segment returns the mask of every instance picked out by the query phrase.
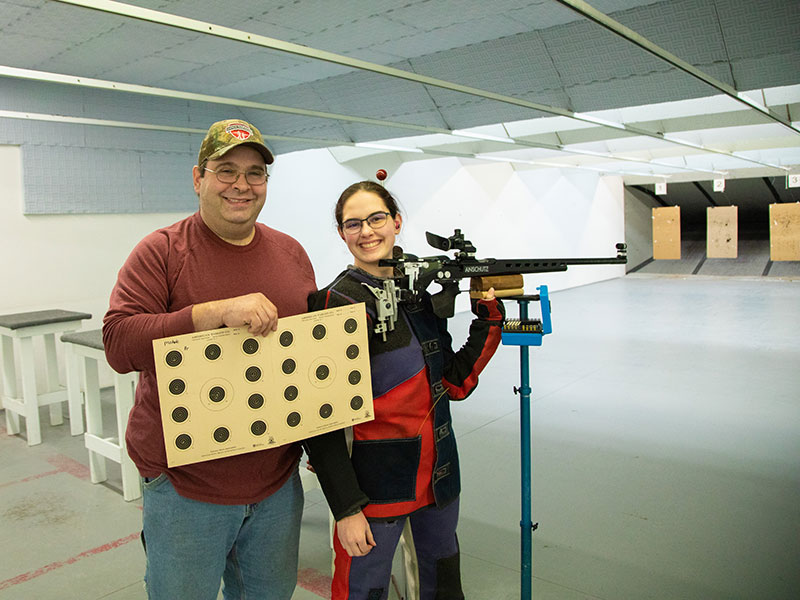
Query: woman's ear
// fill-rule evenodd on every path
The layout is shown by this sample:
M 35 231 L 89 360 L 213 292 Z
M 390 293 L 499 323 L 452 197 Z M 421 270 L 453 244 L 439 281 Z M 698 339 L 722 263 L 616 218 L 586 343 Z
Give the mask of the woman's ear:
M 396 234 L 400 232 L 401 227 L 402 223 L 402 216 L 398 213 L 394 218 L 395 232 Z
M 340 237 L 343 241 L 346 241 L 341 227 L 337 227 L 337 231 Z

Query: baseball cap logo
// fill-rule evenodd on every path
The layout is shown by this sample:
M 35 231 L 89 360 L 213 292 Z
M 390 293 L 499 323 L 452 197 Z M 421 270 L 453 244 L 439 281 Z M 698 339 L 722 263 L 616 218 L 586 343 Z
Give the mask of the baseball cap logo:
M 253 133 L 249 126 L 245 123 L 237 122 L 238 123 L 233 123 L 227 126 L 225 132 L 236 138 L 243 141 L 249 139 L 253 134 Z

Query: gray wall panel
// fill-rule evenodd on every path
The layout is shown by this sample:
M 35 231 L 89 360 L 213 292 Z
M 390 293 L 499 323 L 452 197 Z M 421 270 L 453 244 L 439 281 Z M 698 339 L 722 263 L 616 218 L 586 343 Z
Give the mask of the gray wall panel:
M 108 213 L 141 212 L 141 192 L 139 184 L 139 158 L 137 153 L 117 150 L 81 148 L 79 152 L 72 148 L 34 145 L 24 145 L 22 149 L 24 200 L 24 214 Z
M 197 156 L 195 152 L 179 154 L 151 152 L 149 153 L 139 153 L 142 178 L 141 183 L 141 212 L 150 213 L 192 211 L 197 209 L 198 201 L 192 185 L 192 168 L 195 164 Z

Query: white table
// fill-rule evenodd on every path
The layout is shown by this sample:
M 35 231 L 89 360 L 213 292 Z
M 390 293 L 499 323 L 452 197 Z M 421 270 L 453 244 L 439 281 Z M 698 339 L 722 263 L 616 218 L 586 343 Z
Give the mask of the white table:
M 124 499 L 128 501 L 141 497 L 141 482 L 137 469 L 128 455 L 125 444 L 125 434 L 129 413 L 133 405 L 135 387 L 138 380 L 138 373 L 121 374 L 114 372 L 114 384 L 116 415 L 116 435 L 104 436 L 98 367 L 100 363 L 107 363 L 100 329 L 63 334 L 60 340 L 65 344 L 67 364 L 67 385 L 70 403 L 80 403 L 81 387 L 84 391 L 86 418 L 85 446 L 89 452 L 91 482 L 96 483 L 107 481 L 106 458 L 120 464 Z
M 58 364 L 55 339 L 55 334 L 74 331 L 80 328 L 82 320 L 91 319 L 91 314 L 55 309 L 0 315 L 0 326 L 1 350 L 4 387 L 1 405 L 5 408 L 7 432 L 12 435 L 20 434 L 20 416 L 25 418 L 28 446 L 41 444 L 41 430 L 38 407 L 49 405 L 51 425 L 63 424 L 62 403 L 68 399 L 66 390 L 59 382 Z M 38 335 L 43 337 L 45 353 L 46 391 L 37 392 L 34 340 Z M 71 434 L 76 435 L 82 432 L 82 420 L 79 406 L 70 406 Z M 16 367 L 18 361 L 22 386 L 21 395 L 18 390 Z

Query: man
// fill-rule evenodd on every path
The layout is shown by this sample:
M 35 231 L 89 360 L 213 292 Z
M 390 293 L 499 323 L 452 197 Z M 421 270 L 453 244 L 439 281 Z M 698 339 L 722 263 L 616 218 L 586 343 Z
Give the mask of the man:
M 266 335 L 277 328 L 277 319 L 306 311 L 308 294 L 316 289 L 312 265 L 298 241 L 256 221 L 265 202 L 268 176 L 266 168 L 274 159 L 257 128 L 242 120 L 223 120 L 210 126 L 193 170 L 194 189 L 199 199 L 198 213 L 148 235 L 135 247 L 119 273 L 104 320 L 103 336 L 108 362 L 117 372 L 141 371 L 126 434 L 127 449 L 144 480 L 143 505 L 143 540 L 146 545 L 146 586 L 151 600 L 216 600 L 221 580 L 225 599 L 289 600 L 296 584 L 299 533 L 303 496 L 297 470 L 301 449 L 295 444 L 172 468 L 167 466 L 151 340 L 227 326 L 247 326 L 251 334 Z

